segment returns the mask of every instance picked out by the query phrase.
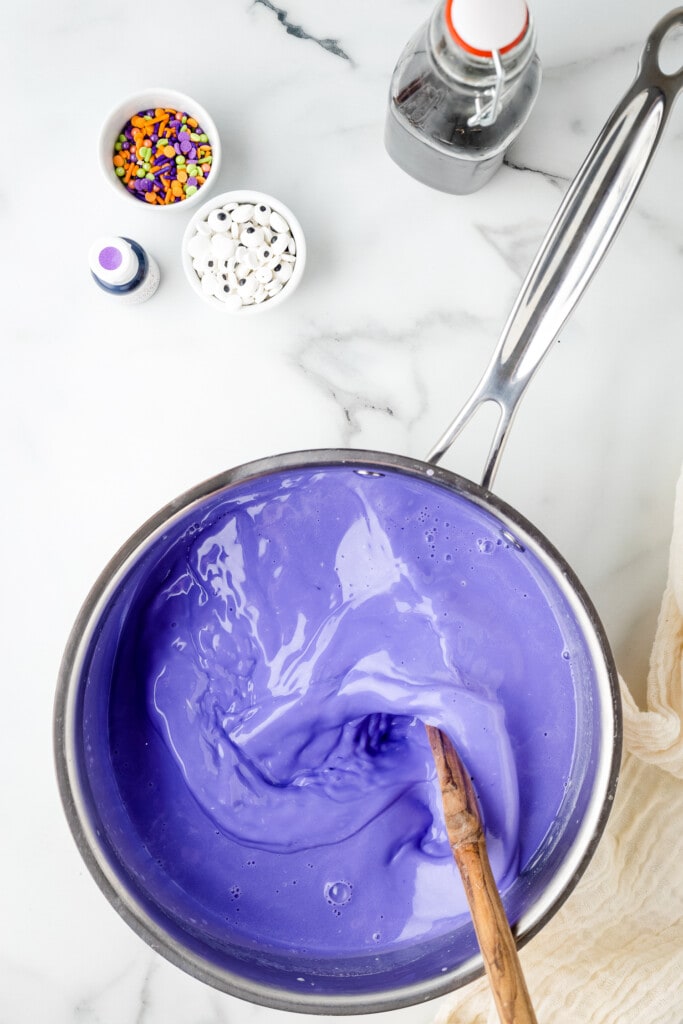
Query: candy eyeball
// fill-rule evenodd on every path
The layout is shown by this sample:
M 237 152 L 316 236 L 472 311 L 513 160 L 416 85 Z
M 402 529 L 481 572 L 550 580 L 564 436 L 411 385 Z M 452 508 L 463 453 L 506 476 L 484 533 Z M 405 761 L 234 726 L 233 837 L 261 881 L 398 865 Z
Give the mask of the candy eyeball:
M 280 233 L 289 232 L 289 226 L 283 217 L 275 211 L 271 211 L 269 222 L 270 227 L 272 227 L 275 232 Z
M 248 297 L 251 297 L 257 289 L 258 283 L 253 274 L 250 273 L 246 276 L 238 280 L 238 292 L 243 300 Z
M 255 209 L 253 218 L 255 223 L 262 226 L 268 225 L 270 220 L 271 212 L 270 207 L 264 204 L 258 204 Z
M 230 235 L 219 232 L 212 235 L 209 242 L 211 252 L 215 254 L 217 258 L 224 261 L 232 258 L 235 254 L 237 247 L 235 240 Z
M 188 244 L 188 253 L 195 259 L 201 259 L 208 256 L 212 249 L 212 241 L 210 236 L 198 231 L 190 240 Z
M 251 220 L 254 210 L 254 206 L 251 204 L 239 204 L 232 212 L 232 218 L 235 223 L 240 224 L 246 224 L 246 222 Z
M 231 218 L 229 213 L 222 209 L 212 210 L 209 215 L 206 222 L 213 232 L 228 232 L 231 224 Z
M 271 237 L 271 249 L 274 255 L 280 255 L 287 250 L 289 242 L 289 234 L 281 234 Z
M 265 237 L 262 228 L 249 222 L 243 229 L 240 235 L 240 242 L 245 246 L 249 248 L 254 248 L 260 245 Z
M 284 262 L 273 269 L 273 275 L 278 281 L 284 284 L 292 277 L 292 268 L 290 263 Z
M 292 230 L 285 217 L 266 203 L 258 202 L 230 202 L 212 210 L 195 225 L 194 232 L 187 243 L 187 252 L 192 258 L 193 271 L 199 280 L 203 294 L 232 311 L 266 303 L 280 293 L 293 276 L 296 260 L 296 246 Z
M 204 273 L 201 279 L 202 290 L 209 295 L 218 296 L 220 289 L 220 285 L 218 280 L 212 273 Z

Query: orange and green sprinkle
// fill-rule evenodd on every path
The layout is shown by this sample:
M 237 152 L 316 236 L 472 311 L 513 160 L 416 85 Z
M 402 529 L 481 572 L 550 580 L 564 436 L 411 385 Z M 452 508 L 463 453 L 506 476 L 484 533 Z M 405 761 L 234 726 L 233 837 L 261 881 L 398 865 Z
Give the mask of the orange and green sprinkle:
M 195 119 L 186 113 L 170 108 L 157 108 L 139 112 L 131 117 L 121 131 L 115 143 L 112 159 L 115 173 L 129 192 L 137 198 L 150 204 L 164 205 L 181 202 L 197 192 L 209 176 L 213 159 L 212 149 L 209 138 Z

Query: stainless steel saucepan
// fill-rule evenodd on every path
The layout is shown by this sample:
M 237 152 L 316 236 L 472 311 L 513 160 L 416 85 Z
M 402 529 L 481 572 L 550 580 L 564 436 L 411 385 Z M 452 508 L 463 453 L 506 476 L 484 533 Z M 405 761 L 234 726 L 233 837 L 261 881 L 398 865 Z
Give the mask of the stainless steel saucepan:
M 93 587 L 74 626 L 61 667 L 55 706 L 56 768 L 65 812 L 79 849 L 102 891 L 133 929 L 169 960 L 212 986 L 257 1003 L 304 1012 L 343 1014 L 391 1009 L 431 998 L 471 981 L 483 968 L 469 924 L 435 940 L 379 955 L 323 961 L 279 948 L 256 948 L 234 936 L 202 933 L 186 911 L 157 899 L 130 832 L 117 788 L 110 750 L 111 680 L 118 652 L 126 642 L 130 605 L 166 544 L 208 511 L 268 477 L 329 468 L 374 477 L 393 475 L 433 497 L 435 491 L 466 504 L 474 517 L 483 517 L 530 559 L 554 615 L 571 635 L 577 658 L 573 699 L 577 726 L 572 774 L 573 794 L 560 808 L 541 847 L 505 895 L 520 946 L 540 930 L 562 904 L 585 869 L 604 829 L 616 788 L 621 748 L 620 709 L 616 671 L 605 635 L 592 604 L 571 569 L 538 530 L 490 490 L 511 421 L 522 394 L 587 285 L 626 214 L 660 138 L 674 100 L 683 83 L 683 73 L 664 74 L 659 66 L 662 40 L 673 27 L 683 25 L 683 7 L 659 21 L 646 43 L 636 80 L 612 114 L 565 197 L 523 285 L 487 371 L 463 409 L 424 461 L 379 452 L 348 450 L 305 451 L 252 462 L 208 480 L 174 500 L 139 529 L 114 557 Z M 501 411 L 480 485 L 440 468 L 437 464 L 479 405 L 493 401 Z M 303 974 L 315 981 L 305 987 L 299 983 Z M 173 865 L 163 868 L 173 879 Z

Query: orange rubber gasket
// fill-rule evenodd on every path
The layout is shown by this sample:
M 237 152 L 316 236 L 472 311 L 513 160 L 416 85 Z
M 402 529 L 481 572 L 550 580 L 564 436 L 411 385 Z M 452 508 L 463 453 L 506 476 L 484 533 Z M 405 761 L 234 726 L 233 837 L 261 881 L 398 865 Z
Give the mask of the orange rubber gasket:
M 484 51 L 470 46 L 458 33 L 453 24 L 451 14 L 452 4 L 451 0 L 448 0 L 445 7 L 445 19 L 449 32 L 456 43 L 469 53 L 475 56 L 489 58 L 493 56 L 493 50 Z M 517 37 L 511 42 L 498 50 L 499 54 L 504 54 L 508 52 L 520 43 L 527 31 L 529 23 L 529 13 L 527 8 L 526 18 L 523 29 Z

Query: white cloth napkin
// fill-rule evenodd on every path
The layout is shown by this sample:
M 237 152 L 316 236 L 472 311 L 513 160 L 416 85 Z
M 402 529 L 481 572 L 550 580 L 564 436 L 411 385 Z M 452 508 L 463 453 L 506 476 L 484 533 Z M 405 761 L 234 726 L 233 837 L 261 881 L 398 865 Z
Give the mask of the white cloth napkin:
M 554 918 L 519 954 L 539 1024 L 683 1024 L 683 475 L 677 489 L 667 587 L 663 597 L 650 664 L 646 711 L 640 711 L 623 680 L 621 686 L 624 716 L 624 757 L 614 807 L 597 850 L 580 883 Z M 482 978 L 443 1003 L 434 1024 L 493 1024 L 498 1021 L 486 980 Z

